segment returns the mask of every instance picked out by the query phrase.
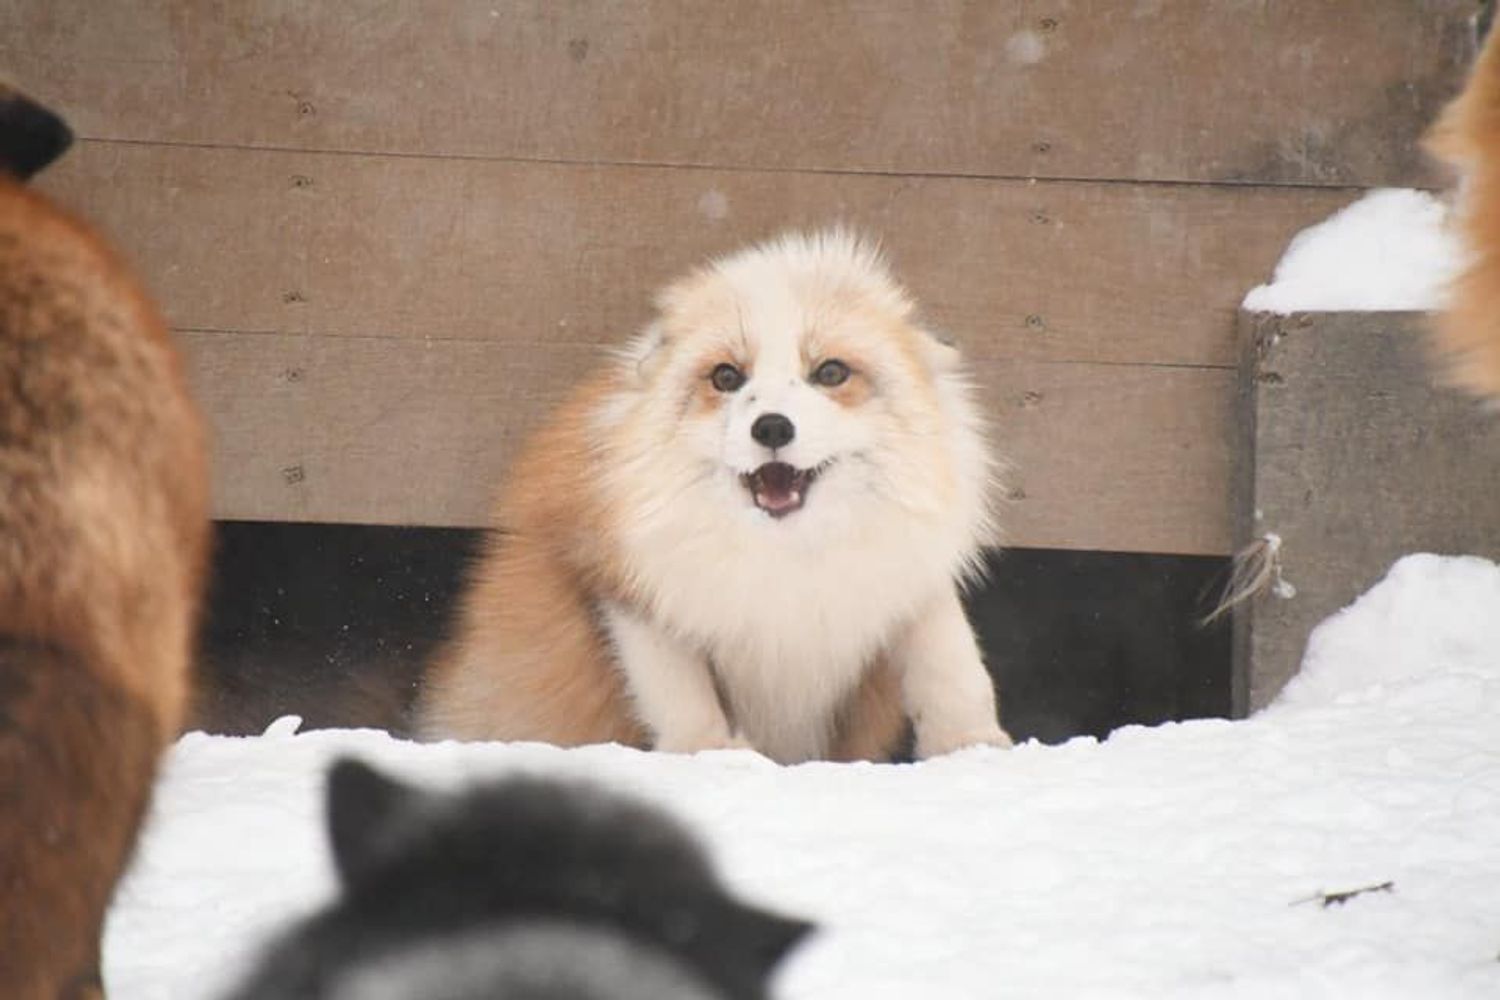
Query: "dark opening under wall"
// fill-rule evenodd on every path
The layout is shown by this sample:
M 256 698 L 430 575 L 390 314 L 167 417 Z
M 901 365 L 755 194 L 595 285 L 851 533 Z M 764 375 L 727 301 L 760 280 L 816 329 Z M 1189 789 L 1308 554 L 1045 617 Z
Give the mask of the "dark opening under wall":
M 279 714 L 300 714 L 307 728 L 379 726 L 402 734 L 423 664 L 441 639 L 481 533 L 469 530 L 243 522 L 220 523 L 211 604 L 205 627 L 194 728 L 227 733 L 256 733 Z M 1004 723 L 1013 736 L 1055 742 L 1080 734 L 1103 736 L 1120 725 L 1229 714 L 1230 648 L 1227 628 L 1196 626 L 1207 594 L 1223 571 L 1225 559 L 1016 548 L 991 555 L 989 580 L 968 597 L 968 608 L 1000 690 Z

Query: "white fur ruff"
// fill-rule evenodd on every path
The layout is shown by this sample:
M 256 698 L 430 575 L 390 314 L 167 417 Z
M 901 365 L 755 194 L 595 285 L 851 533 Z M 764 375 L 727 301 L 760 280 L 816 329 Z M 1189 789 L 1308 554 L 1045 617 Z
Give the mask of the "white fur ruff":
M 685 749 L 744 740 L 779 760 L 806 760 L 826 752 L 836 711 L 876 656 L 931 658 L 936 648 L 904 649 L 905 640 L 927 615 L 949 615 L 959 582 L 975 568 L 981 545 L 992 538 L 989 498 L 995 469 L 969 383 L 955 351 L 915 324 L 911 305 L 873 249 L 845 233 L 785 237 L 717 262 L 663 294 L 661 320 L 620 358 L 623 386 L 594 409 L 604 492 L 617 517 L 617 557 L 641 599 L 637 607 L 610 609 L 610 630 L 642 713 L 662 738 L 660 712 L 692 713 L 702 698 L 703 679 L 691 676 L 691 663 L 707 664 L 732 719 L 733 733 L 700 732 L 704 720 L 683 718 Z M 756 506 L 740 476 L 773 459 L 802 469 L 821 468 L 801 509 L 777 519 Z M 1004 741 L 997 724 L 986 730 L 982 714 L 994 715 L 993 695 L 974 694 L 984 705 L 951 713 L 931 705 L 909 705 L 922 742 L 925 710 L 929 746 Z M 958 672 L 954 690 L 977 693 L 983 667 L 954 635 L 937 644 L 971 662 L 900 664 L 908 696 L 926 689 L 910 675 Z M 749 378 L 715 410 L 692 412 L 705 365 L 722 355 L 734 358 Z M 843 404 L 808 379 L 808 367 L 835 353 L 862 377 L 861 397 Z M 785 415 L 796 428 L 796 439 L 773 453 L 749 433 L 756 418 L 769 412 Z

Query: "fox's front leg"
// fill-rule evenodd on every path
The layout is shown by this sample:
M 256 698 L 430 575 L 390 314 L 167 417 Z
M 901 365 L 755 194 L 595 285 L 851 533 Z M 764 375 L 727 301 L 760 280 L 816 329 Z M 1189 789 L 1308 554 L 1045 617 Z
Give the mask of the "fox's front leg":
M 669 752 L 690 753 L 709 749 L 746 748 L 751 745 L 733 734 L 717 693 L 706 657 L 661 627 L 624 608 L 612 607 L 607 613 L 608 628 L 638 716 L 654 738 L 654 749 Z
M 893 646 L 893 661 L 901 677 L 903 702 L 915 728 L 917 758 L 925 759 L 972 745 L 1010 746 L 1012 741 L 999 724 L 994 686 L 984 666 L 972 628 L 963 611 L 955 588 L 949 587 L 917 614 Z

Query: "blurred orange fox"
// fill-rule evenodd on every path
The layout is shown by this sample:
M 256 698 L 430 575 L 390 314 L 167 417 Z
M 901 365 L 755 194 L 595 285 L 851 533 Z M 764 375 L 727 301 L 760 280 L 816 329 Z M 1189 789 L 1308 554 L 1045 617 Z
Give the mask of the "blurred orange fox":
M 1444 111 L 1425 139 L 1430 150 L 1462 170 L 1463 180 L 1460 201 L 1461 233 L 1471 262 L 1453 286 L 1450 304 L 1437 318 L 1437 341 L 1448 362 L 1453 382 L 1477 394 L 1500 398 L 1500 35 L 1491 30 L 1463 92 Z
M 0 85 L 0 435 L 0 993 L 21 999 L 100 996 L 99 947 L 103 917 L 143 816 L 161 750 L 178 732 L 188 687 L 189 648 L 195 629 L 208 540 L 206 448 L 201 419 L 186 390 L 182 366 L 158 314 L 116 256 L 89 229 L 19 183 L 68 147 L 71 135 L 60 120 L 13 89 Z

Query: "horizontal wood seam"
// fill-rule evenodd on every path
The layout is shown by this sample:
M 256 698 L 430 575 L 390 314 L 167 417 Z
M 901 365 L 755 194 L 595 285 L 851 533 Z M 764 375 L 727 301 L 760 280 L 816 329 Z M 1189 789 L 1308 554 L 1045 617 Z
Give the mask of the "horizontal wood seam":
M 795 174 L 814 176 L 838 176 L 983 181 L 1019 183 L 1129 186 L 1243 191 L 1256 189 L 1359 193 L 1368 187 L 1355 184 L 1323 184 L 1299 181 L 1229 180 L 1215 181 L 1185 179 L 994 174 L 973 172 L 915 171 L 792 166 L 784 167 L 707 163 L 522 156 L 301 147 L 267 144 L 212 143 L 174 140 L 134 139 L 80 135 L 78 142 L 111 145 L 366 158 L 381 158 L 587 168 L 609 168 L 772 175 Z M 1439 190 L 1434 186 L 1423 186 L 1418 190 Z

